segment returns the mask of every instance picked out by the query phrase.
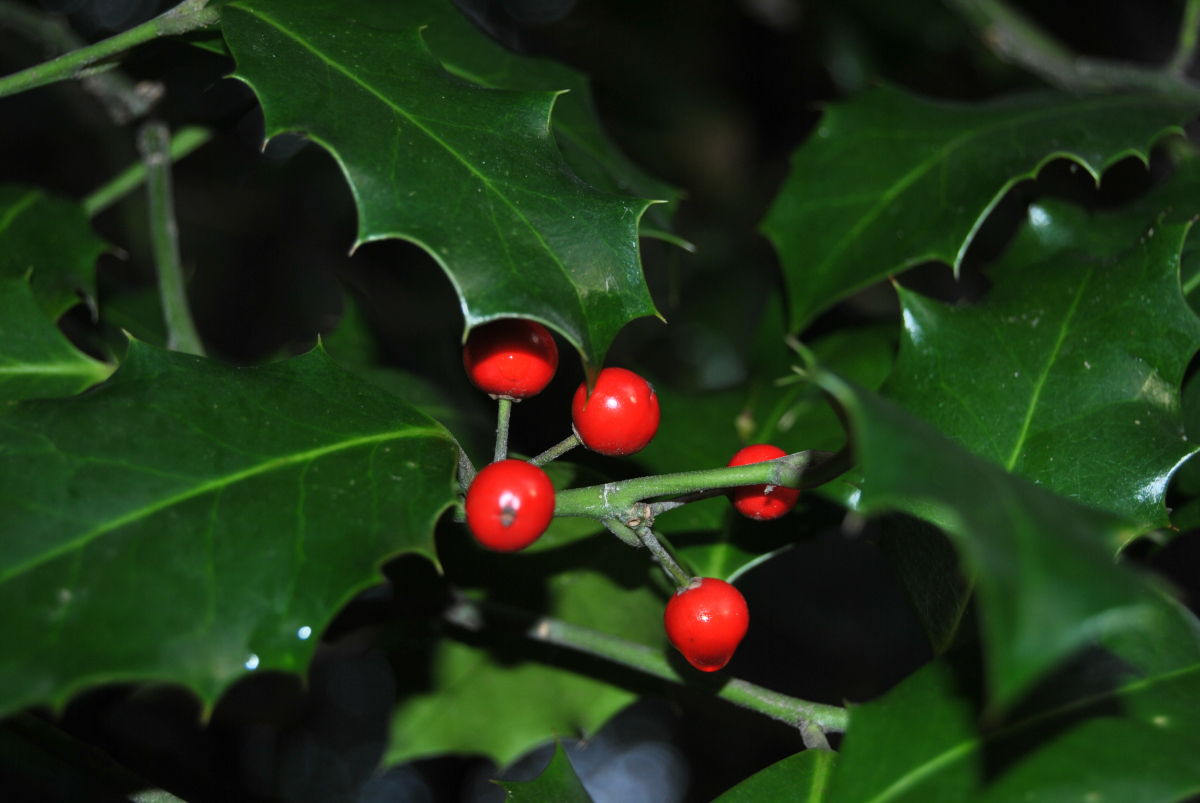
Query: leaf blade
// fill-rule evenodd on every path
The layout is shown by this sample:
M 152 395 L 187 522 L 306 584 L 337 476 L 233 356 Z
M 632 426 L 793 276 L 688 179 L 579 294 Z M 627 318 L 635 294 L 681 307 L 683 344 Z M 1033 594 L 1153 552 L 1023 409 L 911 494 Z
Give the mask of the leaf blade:
M 185 683 L 209 701 L 246 670 L 274 668 L 296 671 L 309 659 L 321 629 L 350 595 L 379 580 L 378 563 L 389 554 L 412 549 L 432 557 L 431 524 L 450 503 L 455 450 L 445 430 L 398 400 L 345 374 L 320 352 L 257 369 L 233 369 L 198 358 L 153 349 L 134 342 L 122 368 L 104 385 L 83 397 L 9 405 L 0 419 L 0 598 L 22 614 L 4 618 L 0 667 L 0 710 L 38 701 L 60 703 L 76 690 L 106 678 L 156 678 Z
M 253 88 L 263 104 L 268 135 L 299 129 L 332 152 L 344 171 L 360 211 L 358 243 L 392 237 L 410 240 L 429 252 L 452 280 L 461 298 L 467 329 L 498 317 L 527 317 L 558 329 L 580 352 L 588 366 L 598 368 L 616 331 L 633 318 L 656 314 L 641 272 L 637 239 L 637 223 L 650 202 L 601 193 L 581 183 L 565 165 L 548 126 L 556 94 L 479 89 L 452 79 L 425 45 L 419 31 L 385 12 L 387 8 L 360 1 L 335 12 L 315 0 L 284 3 L 273 0 L 242 0 L 225 7 L 222 30 L 239 66 L 235 76 Z M 312 87 L 294 93 L 296 73 L 309 76 Z M 390 166 L 378 156 L 390 153 Z
M 933 259 L 957 266 L 986 215 L 1012 185 L 1037 173 L 1043 165 L 1056 158 L 1071 158 L 1098 179 L 1105 168 L 1132 154 L 1146 161 L 1149 147 L 1166 134 L 1180 132 L 1180 125 L 1195 113 L 1195 104 L 1132 95 L 1083 98 L 1052 92 L 1031 93 L 976 106 L 941 103 L 912 96 L 886 84 L 843 103 L 830 105 L 815 134 L 794 153 L 791 173 L 760 227 L 779 253 L 788 286 L 791 329 L 798 332 L 826 307 L 889 274 Z M 853 182 L 848 181 L 844 165 L 854 164 Z M 847 194 L 848 182 L 857 189 Z

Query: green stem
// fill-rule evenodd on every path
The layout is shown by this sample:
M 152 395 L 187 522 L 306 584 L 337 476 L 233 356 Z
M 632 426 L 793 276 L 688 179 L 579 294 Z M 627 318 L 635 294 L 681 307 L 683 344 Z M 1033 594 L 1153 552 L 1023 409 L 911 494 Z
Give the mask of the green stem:
M 166 125 L 158 122 L 149 122 L 139 130 L 138 143 L 146 169 L 151 235 L 158 275 L 160 294 L 168 336 L 167 344 L 170 349 L 203 356 L 204 350 L 191 317 L 178 247 L 178 232 L 174 211 L 170 155 L 170 134 Z
M 104 185 L 98 188 L 81 201 L 88 218 L 94 217 L 116 203 L 143 183 L 146 178 L 146 166 L 142 161 L 131 165 Z M 197 126 L 188 126 L 182 128 L 173 135 L 170 145 L 169 156 L 172 162 L 178 161 L 208 142 L 214 134 L 210 129 Z
M 88 66 L 121 54 L 135 46 L 162 36 L 179 34 L 216 24 L 220 18 L 220 8 L 205 8 L 209 0 L 185 0 L 178 6 L 143 24 L 105 40 L 77 50 L 17 73 L 0 78 L 0 98 L 48 84 L 78 77 Z
M 1194 59 L 1200 32 L 1200 0 L 1187 0 L 1180 27 L 1176 51 L 1167 69 L 1173 74 L 1181 76 L 1185 74 Z
M 626 520 L 638 517 L 630 510 L 636 502 L 655 497 L 688 494 L 707 490 L 763 484 L 802 489 L 817 487 L 839 476 L 851 467 L 851 454 L 848 448 L 836 454 L 816 451 L 800 452 L 762 463 L 692 472 L 652 476 L 563 491 L 556 495 L 555 516 Z
M 581 440 L 573 433 L 562 441 L 544 452 L 529 460 L 532 465 L 540 467 L 558 458 L 568 451 L 581 444 Z
M 610 518 L 602 521 L 606 528 L 622 541 L 628 545 L 637 548 L 642 545 L 641 540 L 635 532 L 623 523 L 615 519 Z
M 1200 88 L 1182 75 L 1134 64 L 1079 56 L 1056 40 L 1032 20 L 999 0 L 944 0 L 948 5 L 957 11 L 974 27 L 986 46 L 1003 60 L 1021 66 L 1052 84 L 1073 92 L 1146 91 L 1187 100 L 1200 100 Z
M 101 74 L 94 74 L 81 81 L 82 88 L 99 100 L 115 124 L 122 125 L 147 113 L 162 96 L 164 91 L 162 84 L 155 81 L 143 81 L 136 84 L 126 75 L 118 70 Z M 0 26 L 14 31 L 25 38 L 42 45 L 46 56 L 57 56 L 86 47 L 86 42 L 75 34 L 59 16 L 45 13 L 8 0 L 0 0 Z
M 525 635 L 533 640 L 566 648 L 604 659 L 651 676 L 682 685 L 688 685 L 688 681 L 674 669 L 664 652 L 548 617 L 538 618 L 526 612 L 495 603 L 475 601 L 461 596 L 443 616 L 453 624 L 475 631 L 494 621 L 508 622 L 522 628 Z M 721 676 L 705 675 L 721 684 L 714 690 L 717 697 L 798 728 L 808 727 L 823 732 L 845 732 L 849 721 L 849 713 L 846 709 L 791 697 L 739 679 L 725 679 Z
M 498 414 L 494 458 L 494 462 L 499 462 L 508 458 L 508 442 L 509 428 L 513 399 L 501 397 L 498 400 Z
M 691 584 L 693 578 L 684 571 L 661 544 L 649 527 L 643 526 L 638 528 L 636 532 L 642 544 L 649 549 L 663 569 L 674 582 L 679 590 L 686 588 Z

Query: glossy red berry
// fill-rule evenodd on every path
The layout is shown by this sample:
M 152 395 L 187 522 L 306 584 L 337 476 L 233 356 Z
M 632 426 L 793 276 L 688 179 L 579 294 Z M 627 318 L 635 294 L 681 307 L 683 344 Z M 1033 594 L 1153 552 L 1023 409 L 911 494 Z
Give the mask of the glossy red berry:
M 689 586 L 675 593 L 668 601 L 664 617 L 664 624 L 669 640 L 694 667 L 707 672 L 719 670 L 726 665 L 747 632 L 749 620 L 748 608 L 742 594 L 732 585 L 716 578 L 695 578 Z
M 471 381 L 482 390 L 494 396 L 503 396 L 518 400 L 531 397 L 542 391 L 554 376 L 558 365 L 558 352 L 554 339 L 545 327 L 535 322 L 522 319 L 501 319 L 472 329 L 463 350 L 464 366 Z
M 779 518 L 789 512 L 796 505 L 800 491 L 780 486 L 760 485 L 737 487 L 730 494 L 735 508 L 746 517 L 762 521 Z M 767 444 L 756 444 L 744 448 L 737 452 L 727 465 L 731 467 L 762 462 L 786 456 L 787 453 L 775 446 Z
M 508 459 L 491 464 L 480 470 L 468 489 L 465 502 L 467 524 L 479 543 L 494 551 L 511 552 L 525 548 L 537 540 L 548 527 L 553 517 L 555 502 L 554 488 L 547 474 L 540 468 L 520 460 Z
M 639 451 L 649 444 L 657 431 L 660 419 L 660 411 L 657 396 L 651 384 L 635 373 L 621 368 L 606 368 L 599 374 L 591 398 L 587 396 L 586 384 L 581 384 L 574 395 L 572 406 L 572 415 L 575 432 L 588 449 L 610 456 L 630 455 Z

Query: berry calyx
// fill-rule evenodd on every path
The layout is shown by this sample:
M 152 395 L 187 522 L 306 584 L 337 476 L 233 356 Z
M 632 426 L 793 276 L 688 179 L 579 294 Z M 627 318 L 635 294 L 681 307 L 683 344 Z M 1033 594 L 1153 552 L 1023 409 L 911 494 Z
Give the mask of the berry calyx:
M 664 624 L 669 640 L 695 668 L 708 672 L 719 670 L 726 665 L 747 632 L 749 620 L 748 608 L 742 594 L 732 585 L 716 578 L 696 578 L 688 586 L 677 591 L 668 601 L 664 617 Z
M 796 504 L 800 494 L 800 490 L 763 484 L 733 488 L 730 494 L 734 506 L 740 513 L 749 518 L 761 521 L 776 519 L 788 513 Z M 729 467 L 758 463 L 786 456 L 786 452 L 779 448 L 769 444 L 757 444 L 743 448 L 735 454 L 728 464 Z
M 489 549 L 501 552 L 514 552 L 529 546 L 544 533 L 553 518 L 555 503 L 555 492 L 549 477 L 542 469 L 520 460 L 509 459 L 493 463 L 480 470 L 468 489 L 465 502 L 467 524 L 478 542 Z
M 606 368 L 599 374 L 591 398 L 587 394 L 586 383 L 580 385 L 573 398 L 572 416 L 575 433 L 587 448 L 602 454 L 612 456 L 630 455 L 643 449 L 656 434 L 660 419 L 659 403 L 653 387 L 646 380 L 635 373 L 621 368 Z
M 558 364 L 558 352 L 554 339 L 545 327 L 535 322 L 522 319 L 502 319 L 472 329 L 463 350 L 463 362 L 469 378 L 479 388 L 495 397 L 501 396 L 519 400 L 534 396 L 546 387 L 555 374 Z

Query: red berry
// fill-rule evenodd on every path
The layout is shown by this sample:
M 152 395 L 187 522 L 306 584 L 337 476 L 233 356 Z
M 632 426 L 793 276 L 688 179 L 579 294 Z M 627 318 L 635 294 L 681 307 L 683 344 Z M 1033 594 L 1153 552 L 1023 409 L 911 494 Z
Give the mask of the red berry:
M 610 456 L 618 456 L 636 453 L 647 446 L 657 431 L 660 419 L 659 403 L 653 387 L 645 379 L 630 371 L 620 368 L 606 368 L 599 374 L 592 395 L 588 399 L 586 384 L 581 384 L 574 395 L 572 406 L 572 415 L 575 432 L 589 449 Z
M 732 585 L 716 578 L 695 578 L 689 586 L 676 592 L 668 601 L 664 617 L 665 630 L 670 641 L 695 668 L 708 672 L 719 670 L 726 665 L 747 632 L 749 617 L 747 605 L 741 593 Z
M 558 353 L 554 339 L 545 327 L 535 322 L 522 319 L 502 319 L 472 329 L 463 350 L 463 360 L 468 376 L 477 387 L 494 396 L 503 396 L 518 400 L 531 397 L 541 392 L 552 379 L 558 366 Z
M 525 548 L 537 540 L 548 527 L 553 517 L 555 504 L 555 492 L 549 477 L 542 469 L 520 460 L 508 459 L 491 464 L 480 470 L 468 489 L 465 502 L 467 524 L 477 540 L 485 547 L 502 552 L 511 552 Z
M 776 519 L 788 513 L 795 505 L 801 491 L 780 486 L 762 485 L 753 485 L 734 488 L 731 493 L 733 504 L 738 511 L 749 518 L 762 521 Z M 730 467 L 758 463 L 786 456 L 786 452 L 770 444 L 756 444 L 744 448 L 737 452 L 727 465 Z

